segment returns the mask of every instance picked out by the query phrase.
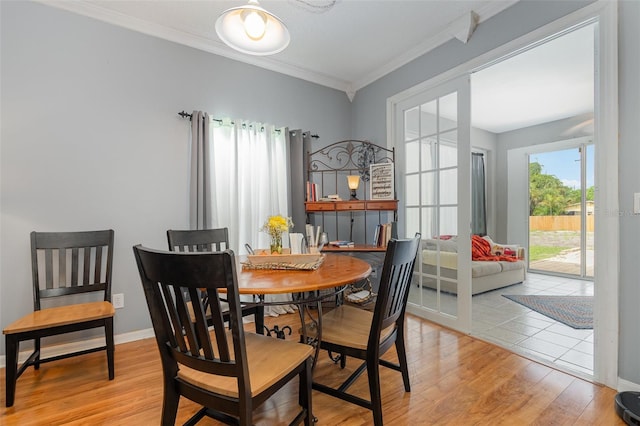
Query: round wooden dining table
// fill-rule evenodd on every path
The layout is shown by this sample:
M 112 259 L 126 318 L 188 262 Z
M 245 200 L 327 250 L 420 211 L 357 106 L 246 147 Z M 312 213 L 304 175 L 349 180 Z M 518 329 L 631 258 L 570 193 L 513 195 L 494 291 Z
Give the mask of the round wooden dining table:
M 371 266 L 365 261 L 348 255 L 330 254 L 324 254 L 325 258 L 322 264 L 315 270 L 285 270 L 251 269 L 238 268 L 238 285 L 240 294 L 265 295 L 269 294 L 300 293 L 329 289 L 341 287 L 358 282 L 368 277 L 371 272 Z M 243 261 L 242 255 L 239 261 Z

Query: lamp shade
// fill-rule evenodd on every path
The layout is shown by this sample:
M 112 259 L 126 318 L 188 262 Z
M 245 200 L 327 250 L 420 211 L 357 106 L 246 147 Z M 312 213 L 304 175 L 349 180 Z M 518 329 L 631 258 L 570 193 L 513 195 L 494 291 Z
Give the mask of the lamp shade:
M 232 48 L 243 53 L 261 56 L 274 54 L 280 52 L 286 48 L 290 41 L 289 31 L 282 21 L 277 17 L 259 6 L 257 0 L 250 0 L 247 5 L 226 10 L 217 20 L 215 25 L 216 33 L 223 42 Z
M 348 185 L 349 189 L 354 190 L 358 189 L 359 185 L 359 181 L 360 177 L 357 175 L 351 175 L 347 176 Z

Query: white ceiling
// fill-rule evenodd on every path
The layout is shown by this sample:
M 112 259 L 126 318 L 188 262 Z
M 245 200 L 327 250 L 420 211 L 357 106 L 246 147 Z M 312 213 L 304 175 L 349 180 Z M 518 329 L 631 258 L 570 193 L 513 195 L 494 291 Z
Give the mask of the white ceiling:
M 472 74 L 472 120 L 475 127 L 498 133 L 594 112 L 594 38 L 595 26 L 592 24 L 568 33 Z
M 352 100 L 356 91 L 421 55 L 454 38 L 460 43 L 466 42 L 473 10 L 479 24 L 517 2 L 517 0 L 264 0 L 259 4 L 283 20 L 291 33 L 291 43 L 283 52 L 267 57 L 248 56 L 230 49 L 217 37 L 214 27 L 216 18 L 226 9 L 244 4 L 246 0 L 143 0 L 38 0 L 43 3 L 144 33 L 344 91 Z M 501 64 L 475 75 L 473 80 L 474 124 L 491 131 L 500 131 L 531 122 L 535 93 L 543 100 L 538 120 L 549 120 L 550 115 L 562 118 L 585 111 L 584 101 L 568 93 L 564 100 L 576 99 L 575 105 L 564 105 L 554 112 L 559 103 L 550 101 L 538 87 L 532 87 L 531 81 L 544 83 L 555 97 L 568 85 L 576 86 L 581 62 L 565 52 L 559 55 L 525 56 L 507 66 Z M 505 124 L 507 116 L 518 109 L 513 107 L 519 99 L 528 99 L 526 111 L 511 119 L 512 124 Z M 520 78 L 505 77 L 516 71 Z M 520 94 L 524 87 L 534 94 Z
M 248 0 L 77 0 L 39 0 L 43 3 L 69 10 L 148 34 L 171 40 L 217 54 L 278 71 L 347 92 L 356 91 L 380 77 L 454 37 L 453 31 L 462 31 L 470 11 L 475 11 L 482 22 L 518 1 L 515 0 L 261 0 L 260 5 L 280 18 L 287 26 L 291 35 L 290 45 L 282 52 L 268 57 L 256 57 L 239 53 L 226 46 L 218 37 L 214 28 L 217 17 L 226 9 L 246 4 Z

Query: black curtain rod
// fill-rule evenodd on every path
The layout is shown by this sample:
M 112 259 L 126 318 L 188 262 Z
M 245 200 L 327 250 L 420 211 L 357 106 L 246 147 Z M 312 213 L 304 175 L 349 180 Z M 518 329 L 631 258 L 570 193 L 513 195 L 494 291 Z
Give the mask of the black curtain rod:
M 183 118 L 189 118 L 189 120 L 192 120 L 193 115 L 183 110 L 177 114 Z M 211 119 L 220 123 L 223 121 L 220 119 Z M 234 123 L 232 122 L 231 122 L 232 124 Z
M 183 110 L 177 114 L 183 118 L 187 118 L 188 117 L 190 121 L 192 118 L 192 114 L 188 113 L 187 112 Z M 319 135 L 315 134 L 314 134 L 309 135 L 313 138 L 319 138 Z M 211 119 L 214 121 L 221 123 L 222 121 L 222 119 Z M 278 129 L 275 131 L 279 133 L 281 131 Z M 231 122 L 231 124 L 234 124 L 234 122 Z M 264 128 L 261 129 L 264 130 Z

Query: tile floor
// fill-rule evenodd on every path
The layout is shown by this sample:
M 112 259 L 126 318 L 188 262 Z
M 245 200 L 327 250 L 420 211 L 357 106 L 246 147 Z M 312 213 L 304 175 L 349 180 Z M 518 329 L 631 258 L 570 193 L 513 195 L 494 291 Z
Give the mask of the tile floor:
M 472 328 L 472 335 L 493 342 L 529 357 L 555 365 L 562 369 L 591 378 L 593 374 L 593 330 L 576 330 L 501 296 L 505 294 L 577 295 L 593 295 L 593 282 L 539 274 L 528 273 L 526 282 L 474 296 L 472 300 L 473 317 Z
M 593 378 L 593 330 L 580 330 L 574 329 L 501 296 L 505 294 L 576 295 L 593 295 L 593 282 L 589 281 L 532 273 L 527 273 L 527 279 L 522 283 L 473 296 L 472 303 L 472 335 L 481 339 L 495 343 L 512 351 L 590 380 Z M 436 309 L 437 301 L 434 290 L 424 288 L 421 293 L 417 288 L 412 288 L 409 297 L 410 302 Z M 440 302 L 440 312 L 456 316 L 456 297 L 442 292 Z

